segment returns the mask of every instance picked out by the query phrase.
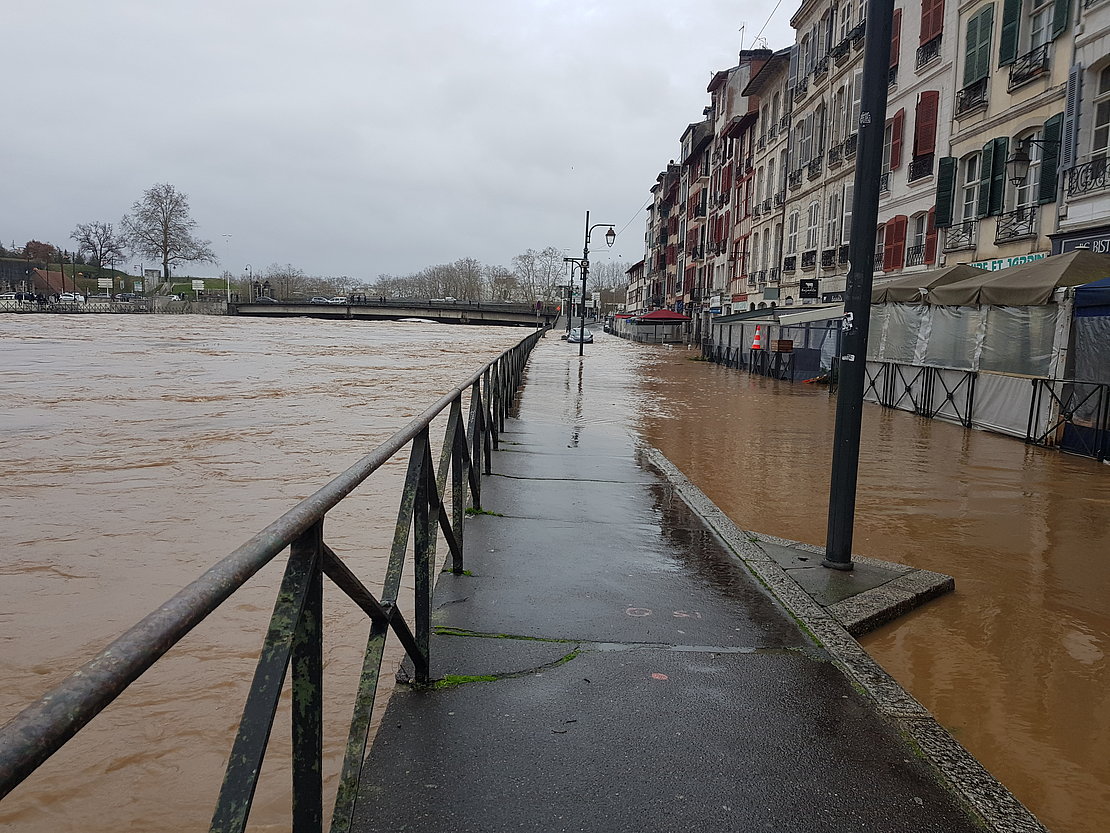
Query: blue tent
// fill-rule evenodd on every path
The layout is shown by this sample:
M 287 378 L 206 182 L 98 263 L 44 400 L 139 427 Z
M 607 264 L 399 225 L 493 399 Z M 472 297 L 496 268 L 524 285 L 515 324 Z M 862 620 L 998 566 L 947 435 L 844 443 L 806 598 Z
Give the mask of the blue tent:
M 1097 281 L 1079 286 L 1075 290 L 1074 300 L 1076 317 L 1097 317 L 1110 316 L 1110 278 L 1106 278 Z

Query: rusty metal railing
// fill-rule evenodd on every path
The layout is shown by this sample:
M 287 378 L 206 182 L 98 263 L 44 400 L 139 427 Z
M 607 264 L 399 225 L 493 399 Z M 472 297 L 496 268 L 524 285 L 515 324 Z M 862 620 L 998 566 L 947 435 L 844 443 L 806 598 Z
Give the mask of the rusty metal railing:
M 331 826 L 333 833 L 349 830 L 359 782 L 386 639 L 392 629 L 413 663 L 417 682 L 428 682 L 431 607 L 437 531 L 442 533 L 450 552 L 452 572 L 463 572 L 463 526 L 468 503 L 480 509 L 481 475 L 490 473 L 490 461 L 531 351 L 545 330 L 537 330 L 467 379 L 379 447 L 280 517 L 110 644 L 107 648 L 0 728 L 0 799 L 7 795 L 180 640 L 286 548 L 289 557 L 216 806 L 211 831 L 244 831 L 283 686 L 292 666 L 293 826 L 294 833 L 319 833 L 323 827 L 322 744 L 322 588 L 325 575 L 365 612 L 371 624 Z M 375 597 L 326 543 L 323 526 L 326 514 L 405 446 L 411 449 L 381 598 Z M 396 604 L 411 536 L 414 554 L 415 607 L 411 626 Z M 447 425 L 437 464 L 433 459 L 430 424 L 446 411 Z M 451 479 L 450 506 L 445 505 L 447 480 Z M 463 398 L 468 395 L 468 410 L 464 417 Z

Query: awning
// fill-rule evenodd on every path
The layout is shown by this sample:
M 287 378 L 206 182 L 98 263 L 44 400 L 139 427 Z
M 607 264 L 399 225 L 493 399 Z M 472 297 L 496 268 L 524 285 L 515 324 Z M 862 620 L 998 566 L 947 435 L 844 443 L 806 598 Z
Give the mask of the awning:
M 876 287 L 872 295 L 871 304 L 892 303 L 923 303 L 923 295 L 928 296 L 933 288 L 960 281 L 990 275 L 988 271 L 965 264 L 958 264 L 951 266 L 902 276 Z
M 1110 276 L 1110 255 L 1097 254 L 1085 249 L 1077 249 L 1065 254 L 1052 256 L 1014 267 L 988 273 L 935 288 L 928 294 L 927 303 L 956 306 L 990 305 L 1019 306 L 1050 304 L 1055 288 L 1087 284 Z
M 669 323 L 679 323 L 691 320 L 689 316 L 670 310 L 660 309 L 635 318 L 634 323 L 662 324 Z
M 1077 316 L 1096 316 L 1100 317 L 1110 315 L 1110 277 L 1105 279 L 1076 287 L 1074 299 Z

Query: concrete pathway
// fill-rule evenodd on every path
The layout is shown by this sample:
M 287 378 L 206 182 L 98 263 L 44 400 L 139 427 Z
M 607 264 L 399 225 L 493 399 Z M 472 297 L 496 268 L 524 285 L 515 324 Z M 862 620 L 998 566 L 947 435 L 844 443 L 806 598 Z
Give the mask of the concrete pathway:
M 467 520 L 465 576 L 441 575 L 437 588 L 432 655 L 437 688 L 397 687 L 364 768 L 355 831 L 661 831 L 698 830 L 912 833 L 1044 829 L 867 656 L 848 633 L 836 606 L 877 591 L 888 608 L 936 581 L 881 562 L 866 562 L 853 578 L 812 566 L 805 547 L 740 531 L 604 405 L 618 398 L 589 345 L 585 361 L 552 334 L 533 353 L 517 419 L 510 420 L 483 491 L 484 514 Z

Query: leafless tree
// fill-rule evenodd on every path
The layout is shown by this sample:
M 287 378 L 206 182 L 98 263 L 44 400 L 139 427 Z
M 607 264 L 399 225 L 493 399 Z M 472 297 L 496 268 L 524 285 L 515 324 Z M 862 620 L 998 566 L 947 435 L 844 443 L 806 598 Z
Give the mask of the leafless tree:
M 116 231 L 112 223 L 97 221 L 78 224 L 71 234 L 71 238 L 78 244 L 78 253 L 88 257 L 90 263 L 99 266 L 124 260 L 126 256 L 126 242 L 122 233 Z
M 217 262 L 210 241 L 199 239 L 194 234 L 197 224 L 191 215 L 187 196 L 168 183 L 159 183 L 146 190 L 141 198 L 134 203 L 130 213 L 124 217 L 122 223 L 123 233 L 130 247 L 138 254 L 159 258 L 162 265 L 163 280 L 169 280 L 172 265 L 185 262 Z

